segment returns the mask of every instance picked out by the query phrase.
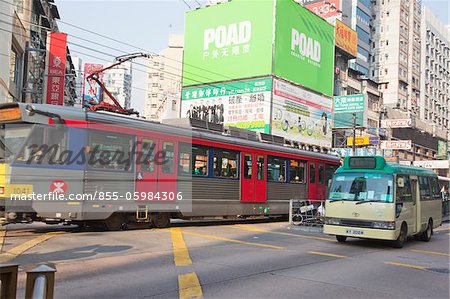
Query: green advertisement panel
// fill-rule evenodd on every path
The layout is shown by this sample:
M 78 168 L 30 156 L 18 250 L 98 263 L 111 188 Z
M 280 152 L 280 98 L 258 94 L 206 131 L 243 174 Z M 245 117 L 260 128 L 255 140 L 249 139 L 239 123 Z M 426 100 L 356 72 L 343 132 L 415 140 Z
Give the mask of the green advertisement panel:
M 440 159 L 446 159 L 447 157 L 447 142 L 442 140 L 438 140 L 438 145 L 437 158 Z
M 363 94 L 354 94 L 356 95 L 336 96 L 334 97 L 333 110 L 334 113 L 333 118 L 333 128 L 349 128 L 353 127 L 353 113 L 356 113 L 356 121 L 355 123 L 357 127 L 365 126 L 364 117 L 364 112 L 366 108 L 365 98 Z
M 333 96 L 334 44 L 334 27 L 316 15 L 292 0 L 277 0 L 276 13 L 275 46 L 274 73 L 275 75 L 283 78 L 329 96 Z
M 187 13 L 185 25 L 185 39 L 183 65 L 183 86 L 188 86 L 253 77 L 271 75 L 273 30 L 274 0 L 255 1 L 243 0 L 234 0 L 229 2 L 215 5 Z

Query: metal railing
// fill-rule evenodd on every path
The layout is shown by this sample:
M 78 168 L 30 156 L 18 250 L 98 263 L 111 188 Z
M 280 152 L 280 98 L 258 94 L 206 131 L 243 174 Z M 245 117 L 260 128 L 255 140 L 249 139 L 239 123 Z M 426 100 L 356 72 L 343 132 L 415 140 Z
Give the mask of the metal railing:
M 289 205 L 289 224 L 296 226 L 323 226 L 325 215 L 325 200 L 309 200 L 305 199 L 303 200 L 295 199 L 291 199 Z
M 25 299 L 53 299 L 55 275 L 56 269 L 53 264 L 35 264 L 25 267 L 27 276 L 25 291 Z M 0 299 L 12 299 L 16 298 L 17 288 L 18 264 L 0 264 L 0 280 L 1 284 Z

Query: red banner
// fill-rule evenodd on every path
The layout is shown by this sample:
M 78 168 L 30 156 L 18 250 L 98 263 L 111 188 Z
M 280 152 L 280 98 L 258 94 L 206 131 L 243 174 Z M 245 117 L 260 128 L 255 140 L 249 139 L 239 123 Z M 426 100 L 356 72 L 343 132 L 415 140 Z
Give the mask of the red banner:
M 63 105 L 64 103 L 65 76 L 66 62 L 67 34 L 58 32 L 51 32 L 50 35 L 48 51 L 47 70 L 46 99 L 47 104 L 59 105 Z

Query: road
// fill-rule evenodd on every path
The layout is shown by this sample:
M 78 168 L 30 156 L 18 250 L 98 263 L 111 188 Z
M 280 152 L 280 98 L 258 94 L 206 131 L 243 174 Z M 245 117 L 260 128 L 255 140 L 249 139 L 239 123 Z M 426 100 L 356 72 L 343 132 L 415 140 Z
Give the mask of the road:
M 169 229 L 144 229 L 112 232 L 79 230 L 75 227 L 59 227 L 39 225 L 10 225 L 2 236 L 4 245 L 0 258 L 1 262 L 14 262 L 22 265 L 41 262 L 54 262 L 57 268 L 55 298 L 268 298 L 449 298 L 449 244 L 450 226 L 446 224 L 438 229 L 429 243 L 411 240 L 401 249 L 391 248 L 388 243 L 351 239 L 345 243 L 337 243 L 333 237 L 319 233 L 290 228 L 286 222 L 232 222 L 211 224 L 178 224 Z M 19 275 L 18 299 L 24 296 L 25 273 L 21 271 Z

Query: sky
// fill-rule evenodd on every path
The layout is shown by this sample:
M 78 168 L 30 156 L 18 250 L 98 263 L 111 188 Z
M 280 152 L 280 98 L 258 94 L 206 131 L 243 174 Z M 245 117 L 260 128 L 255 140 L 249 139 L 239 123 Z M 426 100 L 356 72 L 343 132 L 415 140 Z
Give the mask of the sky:
M 62 22 L 59 23 L 60 31 L 68 33 L 69 48 L 72 54 L 81 57 L 84 63 L 89 62 L 107 65 L 117 56 L 127 53 L 140 52 L 144 50 L 151 53 L 158 53 L 167 46 L 169 33 L 184 34 L 184 16 L 188 10 L 197 8 L 200 4 L 204 5 L 205 0 L 134 0 L 129 1 L 109 0 L 96 1 L 88 0 L 56 0 Z M 134 64 L 131 106 L 142 113 L 145 96 L 145 71 L 144 66 Z M 450 0 L 423 0 L 424 5 L 428 6 L 443 23 L 450 24 Z M 71 24 L 129 44 L 135 47 L 127 46 L 74 27 Z M 141 64 L 147 64 L 146 60 L 140 59 L 134 61 Z

